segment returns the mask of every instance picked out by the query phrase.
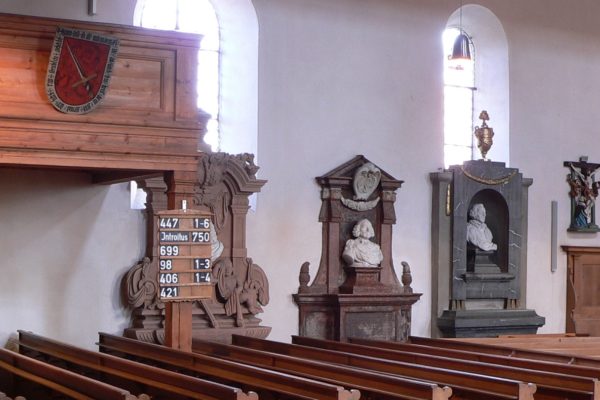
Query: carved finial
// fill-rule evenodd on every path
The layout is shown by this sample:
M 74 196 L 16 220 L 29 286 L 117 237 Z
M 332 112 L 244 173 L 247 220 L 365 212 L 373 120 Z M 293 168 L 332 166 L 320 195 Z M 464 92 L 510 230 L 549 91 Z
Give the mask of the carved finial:
M 308 288 L 308 284 L 310 280 L 309 267 L 310 263 L 308 262 L 304 262 L 301 267 L 300 269 L 299 280 L 300 285 L 298 291 L 298 293 L 303 293 L 307 292 Z
M 482 126 L 487 126 L 486 121 L 488 121 L 490 119 L 488 114 L 486 110 L 482 110 L 479 116 L 479 120 L 480 118 L 483 122 Z
M 403 269 L 401 280 L 403 285 L 403 289 L 405 293 L 413 293 L 413 289 L 411 288 L 412 278 L 410 267 L 408 263 L 404 261 L 401 262 Z
M 483 160 L 488 160 L 486 157 L 487 153 L 493 144 L 493 140 L 492 139 L 494 135 L 493 128 L 489 127 L 486 122 L 490 119 L 487 111 L 483 110 L 478 117 L 483 121 L 481 127 L 475 127 L 475 131 L 474 135 L 478 140 L 478 149 L 480 150 Z

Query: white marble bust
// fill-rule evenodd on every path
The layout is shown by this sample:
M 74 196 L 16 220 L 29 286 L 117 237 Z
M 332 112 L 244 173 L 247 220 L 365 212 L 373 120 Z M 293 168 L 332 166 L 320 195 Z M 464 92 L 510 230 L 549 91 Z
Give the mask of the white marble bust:
M 342 256 L 344 262 L 352 267 L 377 267 L 384 258 L 379 245 L 369 239 L 375 236 L 371 222 L 367 219 L 362 219 L 354 227 L 352 233 L 355 238 L 347 240 Z
M 497 245 L 493 241 L 493 236 L 490 230 L 485 223 L 486 213 L 485 207 L 480 203 L 478 203 L 473 205 L 469 213 L 470 219 L 467 225 L 467 242 L 485 251 L 492 251 L 497 250 Z

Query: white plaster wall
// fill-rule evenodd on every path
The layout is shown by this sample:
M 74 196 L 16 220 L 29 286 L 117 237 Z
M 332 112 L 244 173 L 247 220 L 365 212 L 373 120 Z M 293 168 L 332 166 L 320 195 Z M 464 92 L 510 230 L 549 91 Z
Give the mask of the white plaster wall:
M 590 162 L 600 163 L 598 131 L 599 119 L 597 109 L 600 99 L 600 79 L 596 69 L 600 62 L 600 28 L 596 17 L 600 11 L 600 3 L 589 0 L 572 2 L 530 0 L 519 3 L 519 10 L 501 1 L 495 1 L 493 11 L 504 21 L 509 43 L 511 91 L 511 166 L 520 168 L 525 175 L 534 179 L 529 198 L 529 241 L 527 305 L 547 318 L 543 332 L 561 332 L 565 327 L 566 275 L 566 256 L 559 248 L 557 273 L 550 273 L 550 213 L 552 200 L 558 200 L 558 245 L 600 246 L 599 234 L 580 234 L 568 233 L 570 205 L 566 180 L 567 168 L 563 167 L 563 161 L 575 161 L 582 155 L 588 155 Z
M 70 172 L 2 169 L 0 173 L 0 272 L 0 345 L 4 344 L 19 329 L 29 330 L 93 349 L 99 330 L 120 334 L 129 324 L 129 312 L 122 306 L 119 283 L 124 273 L 143 256 L 145 245 L 143 214 L 138 210 L 131 211 L 128 184 L 108 186 L 92 185 L 85 174 Z M 135 0 L 98 0 L 97 15 L 87 16 L 87 0 L 1 0 L 0 12 L 131 25 Z
M 410 263 L 413 273 L 413 288 L 424 295 L 413 309 L 413 334 L 428 335 L 431 300 L 430 255 L 431 189 L 428 174 L 443 166 L 442 129 L 441 32 L 458 5 L 454 1 L 424 0 L 254 0 L 259 27 L 258 126 L 259 177 L 269 181 L 259 196 L 257 210 L 248 217 L 248 254 L 265 269 L 271 284 L 271 302 L 263 315 L 264 323 L 273 327 L 272 339 L 285 340 L 297 332 L 297 310 L 290 296 L 297 291 L 299 266 L 305 261 L 311 262 L 311 276 L 315 274 L 321 252 L 321 227 L 317 220 L 320 204 L 318 187 L 314 179 L 360 153 L 405 183 L 398 191 L 393 249 L 394 263 L 398 272 L 403 259 Z M 559 251 L 558 272 L 550 273 L 550 200 L 559 201 L 559 244 L 600 246 L 599 235 L 567 234 L 569 203 L 563 162 L 587 154 L 592 162 L 600 162 L 598 143 L 600 76 L 600 26 L 594 17 L 600 14 L 600 4 L 593 0 L 523 0 L 516 3 L 503 0 L 480 0 L 473 3 L 486 7 L 498 17 L 508 38 L 510 93 L 510 165 L 534 180 L 529 199 L 528 305 L 548 320 L 541 332 L 558 332 L 564 329 L 566 257 Z M 89 347 L 99 329 L 118 333 L 126 323 L 126 316 L 118 304 L 116 280 L 142 254 L 142 214 L 127 209 L 128 199 L 124 186 L 106 187 L 88 186 L 79 174 L 28 172 L 0 173 L 0 254 L 4 254 L 0 298 L 0 343 L 15 329 L 30 329 Z M 63 0 L 45 1 L 7 0 L 0 2 L 0 11 L 71 18 L 88 19 L 86 1 Z M 98 20 L 131 24 L 134 1 L 98 0 Z M 14 232 L 40 240 L 25 248 Z M 96 310 L 93 315 L 82 315 L 82 304 Z M 81 301 L 82 294 L 91 294 L 92 300 Z M 506 128 L 496 130 L 496 135 L 507 135 Z M 72 271 L 70 283 L 63 280 Z M 8 275 L 14 283 L 5 283 Z
M 413 309 L 413 334 L 429 334 L 430 281 L 430 186 L 426 175 L 442 165 L 442 127 L 440 35 L 457 2 L 430 0 L 409 1 L 307 0 L 254 0 L 260 26 L 259 79 L 259 141 L 261 176 L 271 180 L 259 198 L 258 213 L 249 225 L 249 247 L 255 259 L 269 270 L 274 301 L 265 314 L 265 321 L 275 327 L 272 338 L 285 340 L 295 332 L 297 313 L 289 295 L 297 290 L 297 272 L 302 261 L 310 261 L 313 277 L 320 257 L 320 228 L 317 219 L 320 202 L 315 178 L 360 152 L 395 176 L 406 181 L 399 191 L 397 206 L 398 221 L 394 231 L 394 262 L 398 271 L 401 259 L 411 263 L 414 289 L 425 294 Z M 509 104 L 502 114 L 510 117 L 510 125 L 497 125 L 496 139 L 510 144 L 510 165 L 534 180 L 530 196 L 527 306 L 546 318 L 546 324 L 539 332 L 561 332 L 565 326 L 566 256 L 559 251 L 558 272 L 550 273 L 550 201 L 559 201 L 559 244 L 599 246 L 599 235 L 567 234 L 569 205 L 563 162 L 587 154 L 592 162 L 600 162 L 597 134 L 600 79 L 598 75 L 600 29 L 595 16 L 600 15 L 600 3 L 592 1 L 527 0 L 516 3 L 499 0 L 472 1 L 496 14 L 508 39 L 508 64 L 500 65 L 498 73 L 510 76 Z
M 2 277 L 0 284 L 0 343 L 4 344 L 17 329 L 29 330 L 93 349 L 98 330 L 120 334 L 129 323 L 129 315 L 120 303 L 119 280 L 126 270 L 141 258 L 145 246 L 142 233 L 143 217 L 141 211 L 129 209 L 129 192 L 127 184 L 107 186 L 92 185 L 89 176 L 84 173 L 30 170 L 2 169 L 0 175 L 0 265 Z
M 271 337 L 278 340 L 289 340 L 289 335 L 297 332 L 297 310 L 290 295 L 297 291 L 299 267 L 305 261 L 309 261 L 313 278 L 319 263 L 321 248 L 321 228 L 318 217 L 321 202 L 319 189 L 314 179 L 360 153 L 395 177 L 405 181 L 398 193 L 396 210 L 398 222 L 394 227 L 393 260 L 398 274 L 403 259 L 412 266 L 414 291 L 425 293 L 413 310 L 414 332 L 422 335 L 429 331 L 430 283 L 430 237 L 431 193 L 428 173 L 443 166 L 441 35 L 451 10 L 437 10 L 419 1 L 382 0 L 374 2 L 339 0 L 272 1 L 254 0 L 259 22 L 259 143 L 261 176 L 270 180 L 259 197 L 258 211 L 248 225 L 250 253 L 259 264 L 267 268 L 273 300 L 264 316 L 265 323 L 274 327 Z

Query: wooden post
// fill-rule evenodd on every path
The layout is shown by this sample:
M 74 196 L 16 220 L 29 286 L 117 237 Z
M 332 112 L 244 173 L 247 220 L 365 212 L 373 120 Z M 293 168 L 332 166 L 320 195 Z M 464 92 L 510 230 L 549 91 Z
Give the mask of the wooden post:
M 192 301 L 176 302 L 166 302 L 165 315 L 165 344 L 169 347 L 180 350 L 191 352 L 192 348 Z M 167 184 L 167 205 L 170 210 L 182 208 L 182 201 L 185 200 L 188 207 L 192 207 L 193 191 L 194 185 L 197 178 L 196 173 L 179 171 L 176 171 L 165 174 L 165 181 Z
M 176 349 L 191 352 L 192 346 L 192 301 L 185 301 L 183 302 L 166 302 L 165 327 L 165 342 L 166 346 Z

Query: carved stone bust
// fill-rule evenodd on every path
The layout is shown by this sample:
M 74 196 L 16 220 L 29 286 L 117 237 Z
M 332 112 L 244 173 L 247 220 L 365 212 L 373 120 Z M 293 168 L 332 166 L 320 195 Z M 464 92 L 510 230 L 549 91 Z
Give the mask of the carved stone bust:
M 479 203 L 473 205 L 469 213 L 470 219 L 467 224 L 467 242 L 484 251 L 492 251 L 497 250 L 497 246 L 493 241 L 493 236 L 490 230 L 485 223 L 486 213 L 484 205 Z
M 383 261 L 383 255 L 380 246 L 369 239 L 375 236 L 373 227 L 371 223 L 368 219 L 361 219 L 354 227 L 352 233 L 355 239 L 350 239 L 346 242 L 342 257 L 345 263 L 352 267 L 377 267 Z

